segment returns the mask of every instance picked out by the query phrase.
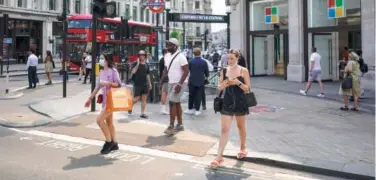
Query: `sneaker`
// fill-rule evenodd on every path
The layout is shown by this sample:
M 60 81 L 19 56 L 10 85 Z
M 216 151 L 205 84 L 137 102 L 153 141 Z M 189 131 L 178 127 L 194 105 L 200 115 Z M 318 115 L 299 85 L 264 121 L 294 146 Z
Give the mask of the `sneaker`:
M 194 114 L 194 110 L 185 110 L 184 113 L 190 115 Z
M 174 129 L 172 125 L 168 126 L 168 128 L 163 132 L 166 134 L 173 134 L 174 133 Z
M 305 90 L 300 90 L 300 93 L 303 95 L 307 96 L 307 94 Z
M 204 106 L 203 105 L 202 110 L 206 111 L 204 110 L 207 110 L 206 106 Z
M 140 117 L 146 119 L 148 119 L 148 116 L 145 114 L 141 114 Z
M 176 132 L 180 131 L 184 131 L 184 126 L 182 125 L 177 124 L 175 127 L 175 131 L 178 131 Z
M 169 113 L 166 106 L 164 105 L 162 105 L 161 112 L 161 114 L 165 115 L 169 115 Z
M 324 93 L 321 93 L 316 96 L 322 98 L 325 97 Z
M 194 115 L 197 116 L 201 115 L 201 112 L 200 111 L 196 111 L 195 110 Z
M 113 145 L 111 149 L 111 151 L 115 151 L 119 149 L 118 143 L 113 141 L 112 143 Z
M 131 115 L 132 114 L 132 110 L 128 110 L 128 114 Z
M 102 150 L 101 151 L 100 150 L 101 154 L 106 154 L 110 153 L 112 148 L 114 144 L 111 142 L 107 142 L 107 140 L 103 146 Z

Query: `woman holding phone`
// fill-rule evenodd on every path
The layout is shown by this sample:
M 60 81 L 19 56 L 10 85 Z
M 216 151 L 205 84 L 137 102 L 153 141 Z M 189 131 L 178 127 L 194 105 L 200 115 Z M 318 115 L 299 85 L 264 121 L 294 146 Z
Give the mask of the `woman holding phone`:
M 220 74 L 219 84 L 217 89 L 220 91 L 225 90 L 223 100 L 223 104 L 221 114 L 221 134 L 217 156 L 215 160 L 211 163 L 211 167 L 214 168 L 218 167 L 219 165 L 223 163 L 223 153 L 228 140 L 229 133 L 233 119 L 236 120 L 240 138 L 240 150 L 237 157 L 238 159 L 242 159 L 247 156 L 247 153 L 245 144 L 246 142 L 245 115 L 249 114 L 248 104 L 247 106 L 245 91 L 246 92 L 250 91 L 250 76 L 248 70 L 242 66 L 238 65 L 238 61 L 240 57 L 240 51 L 231 49 L 233 50 L 229 50 L 227 60 L 228 66 L 223 69 Z
M 99 61 L 100 65 L 104 68 L 100 72 L 98 80 L 97 78 L 96 88 L 86 102 L 84 107 L 89 107 L 92 99 L 94 98 L 100 89 L 102 89 L 103 100 L 102 101 L 102 110 L 98 116 L 96 121 L 101 130 L 105 137 L 105 142 L 101 151 L 101 154 L 107 154 L 114 150 L 118 150 L 119 148 L 115 138 L 115 128 L 113 124 L 113 112 L 106 112 L 106 98 L 107 100 L 106 94 L 107 90 L 111 88 L 117 88 L 121 86 L 121 83 L 118 71 L 113 67 L 113 59 L 111 55 L 104 55 L 104 58 Z

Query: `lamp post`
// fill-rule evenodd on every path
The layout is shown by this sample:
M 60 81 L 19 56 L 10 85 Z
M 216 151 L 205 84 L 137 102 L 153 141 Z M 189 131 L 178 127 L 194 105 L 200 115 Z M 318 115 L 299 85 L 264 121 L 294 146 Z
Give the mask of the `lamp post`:
M 170 11 L 170 4 L 171 6 L 170 2 L 171 4 L 170 0 L 166 0 L 165 4 L 166 16 L 166 40 L 168 40 L 170 35 L 170 30 L 169 21 L 170 13 L 169 15 Z
M 226 5 L 227 21 L 227 49 L 231 48 L 230 47 L 230 19 L 231 9 L 230 5 Z

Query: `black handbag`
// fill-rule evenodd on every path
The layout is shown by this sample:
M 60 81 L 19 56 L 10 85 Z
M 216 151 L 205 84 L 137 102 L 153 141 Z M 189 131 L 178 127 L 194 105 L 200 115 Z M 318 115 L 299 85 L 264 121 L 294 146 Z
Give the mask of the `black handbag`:
M 223 99 L 222 97 L 223 91 L 224 90 L 220 91 L 219 95 L 215 98 L 213 104 L 213 108 L 215 112 L 215 113 L 220 112 L 222 111 L 223 103 Z M 225 77 L 227 69 L 225 67 L 223 70 L 223 79 L 224 81 Z
M 343 80 L 341 86 L 342 90 L 347 90 L 352 89 L 352 76 L 347 75 Z
M 249 93 L 245 93 L 246 99 L 246 100 L 248 107 L 253 107 L 257 105 L 257 101 L 254 93 L 252 92 L 247 92 Z

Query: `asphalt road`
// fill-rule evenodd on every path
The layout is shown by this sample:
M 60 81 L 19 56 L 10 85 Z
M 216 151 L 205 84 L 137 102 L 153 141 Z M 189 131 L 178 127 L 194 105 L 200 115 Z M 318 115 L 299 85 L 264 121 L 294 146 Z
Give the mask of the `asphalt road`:
M 294 180 L 335 179 L 311 174 L 299 174 L 289 171 L 285 173 L 270 170 L 270 168 L 253 168 L 255 169 L 223 167 L 216 170 L 212 170 L 208 168 L 206 163 L 195 160 L 188 160 L 176 159 L 177 156 L 168 155 L 152 150 L 149 153 L 147 150 L 137 151 L 137 148 L 133 149 L 124 145 L 120 145 L 120 150 L 104 156 L 98 154 L 102 142 L 98 141 L 64 136 L 45 133 L 33 130 L 17 130 L 0 127 L 0 143 L 4 145 L 0 147 L 0 180 L 80 180 L 84 179 L 97 180 L 109 179 L 114 180 L 142 180 L 146 179 L 161 180 L 190 180 L 195 179 L 222 180 L 226 179 L 240 180 L 244 179 L 265 180 L 279 179 Z

